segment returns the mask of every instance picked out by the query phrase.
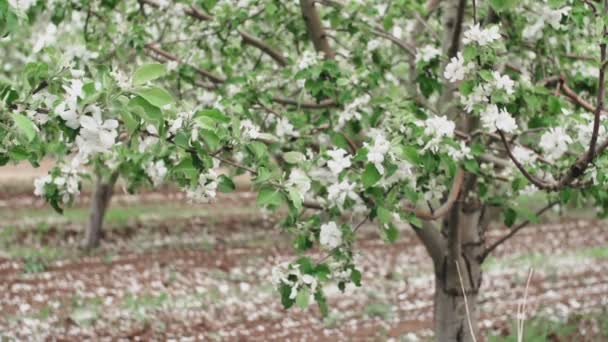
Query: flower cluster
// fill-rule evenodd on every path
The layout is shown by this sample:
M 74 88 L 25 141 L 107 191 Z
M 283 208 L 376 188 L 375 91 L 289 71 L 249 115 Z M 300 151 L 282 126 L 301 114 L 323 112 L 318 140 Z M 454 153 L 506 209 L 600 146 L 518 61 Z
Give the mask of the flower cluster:
M 186 197 L 195 202 L 208 203 L 216 197 L 216 193 L 218 186 L 218 174 L 212 168 L 205 173 L 202 173 L 199 175 L 198 182 L 195 186 L 186 190 Z
M 34 194 L 48 199 L 55 198 L 60 199 L 63 204 L 70 204 L 80 193 L 80 172 L 76 169 L 68 165 L 65 165 L 60 168 L 54 170 L 49 174 L 36 179 L 34 182 Z

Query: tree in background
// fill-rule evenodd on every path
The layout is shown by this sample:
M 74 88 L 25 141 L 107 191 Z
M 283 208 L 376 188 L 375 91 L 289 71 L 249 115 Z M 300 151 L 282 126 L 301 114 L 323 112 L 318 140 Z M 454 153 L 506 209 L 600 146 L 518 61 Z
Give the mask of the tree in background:
M 330 283 L 362 285 L 356 258 L 356 232 L 365 222 L 374 221 L 387 242 L 397 239 L 397 223 L 408 222 L 428 252 L 435 269 L 435 332 L 438 341 L 472 341 L 478 333 L 476 298 L 482 281 L 481 263 L 494 249 L 553 206 L 586 200 L 604 216 L 607 204 L 604 149 L 608 146 L 604 117 L 608 1 L 446 0 L 351 1 L 207 0 L 171 2 L 166 0 L 45 2 L 30 0 L 0 0 L 0 29 L 6 37 L 0 43 L 4 55 L 1 85 L 0 161 L 30 160 L 34 165 L 46 153 L 58 157 L 58 166 L 36 182 L 36 191 L 59 211 L 79 194 L 81 178 L 96 175 L 103 185 L 119 176 L 131 190 L 168 181 L 184 189 L 190 200 L 205 202 L 234 189 L 233 175 L 249 173 L 260 206 L 271 209 L 288 208 L 281 226 L 292 235 L 299 259 L 276 268 L 272 276 L 285 307 L 306 306 L 314 299 L 324 315 L 328 311 L 322 288 Z M 491 212 L 499 212 L 510 231 L 497 241 L 485 242 Z M 548 204 L 537 212 L 519 205 L 520 198 L 538 193 Z M 90 218 L 100 223 L 111 191 L 100 190 L 97 213 Z M 311 252 L 320 250 L 326 255 L 315 259 Z

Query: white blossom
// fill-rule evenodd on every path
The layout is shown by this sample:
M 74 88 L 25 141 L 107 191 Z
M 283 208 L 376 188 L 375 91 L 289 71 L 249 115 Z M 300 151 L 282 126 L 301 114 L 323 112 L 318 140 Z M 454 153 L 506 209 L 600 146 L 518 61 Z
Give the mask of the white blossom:
M 433 152 L 438 152 L 439 145 L 444 137 L 452 138 L 455 127 L 455 123 L 444 116 L 432 116 L 425 120 L 423 125 L 425 126 L 424 134 L 431 137 L 431 138 L 428 142 L 424 148 L 424 150 L 430 149 Z
M 306 194 L 311 188 L 311 179 L 307 176 L 305 172 L 299 169 L 293 169 L 291 172 L 286 184 L 287 187 L 296 189 L 300 195 L 302 200 Z
M 508 75 L 501 75 L 498 71 L 494 71 L 492 74 L 494 79 L 494 83 L 493 84 L 495 89 L 499 89 L 503 90 L 508 94 L 506 95 L 511 95 L 514 93 L 514 89 L 515 83 Z
M 460 98 L 461 102 L 464 106 L 465 110 L 470 113 L 474 110 L 475 106 L 488 103 L 492 90 L 489 86 L 483 84 L 479 84 L 474 88 L 471 93 L 466 96 L 462 95 Z
M 329 222 L 322 225 L 320 229 L 320 236 L 319 241 L 321 245 L 327 248 L 332 249 L 337 247 L 342 244 L 342 232 L 339 228 L 335 222 Z
M 297 70 L 299 71 L 304 70 L 314 65 L 318 64 L 321 59 L 319 55 L 315 52 L 313 51 L 305 50 L 301 55 L 298 61 L 297 66 Z
M 50 175 L 46 175 L 36 178 L 34 181 L 34 195 L 43 197 L 42 196 L 45 194 L 44 189 L 46 185 L 52 182 L 52 178 Z
M 468 147 L 464 141 L 461 141 L 457 149 L 451 146 L 448 146 L 447 151 L 448 155 L 455 160 L 458 161 L 465 159 L 471 158 L 471 151 L 470 147 Z
M 481 29 L 479 22 L 463 33 L 463 42 L 465 46 L 472 43 L 476 43 L 481 46 L 487 45 L 501 38 L 499 31 L 499 26 L 494 25 L 486 29 Z
M 339 174 L 343 170 L 351 166 L 351 157 L 345 149 L 338 148 L 338 149 L 329 150 L 327 153 L 331 159 L 327 163 L 328 168 L 335 174 Z
M 568 145 L 572 143 L 572 138 L 568 134 L 564 128 L 560 127 L 555 127 L 546 132 L 542 136 L 539 145 L 546 154 L 547 159 L 551 161 L 555 161 L 565 154 L 568 149 Z
M 41 51 L 44 47 L 48 46 L 54 43 L 57 37 L 57 27 L 53 23 L 49 23 L 44 30 L 43 30 L 37 35 L 37 39 L 32 49 L 34 53 Z
M 328 193 L 327 198 L 329 202 L 335 204 L 341 209 L 343 208 L 345 203 L 346 199 L 350 199 L 357 202 L 361 199 L 355 191 L 356 183 L 351 183 L 347 180 L 344 180 L 339 183 L 335 183 L 330 185 L 327 189 Z
M 462 81 L 468 73 L 474 69 L 475 65 L 471 62 L 465 63 L 464 58 L 461 52 L 459 52 L 456 57 L 452 57 L 449 63 L 445 66 L 444 76 L 448 81 L 453 82 Z
M 507 133 L 511 133 L 515 132 L 518 128 L 517 124 L 514 118 L 504 108 L 499 110 L 496 105 L 492 104 L 487 107 L 481 114 L 481 121 L 484 128 L 490 132 L 496 132 L 496 130 L 500 130 Z
M 517 145 L 512 149 L 512 153 L 516 160 L 517 160 L 523 164 L 530 164 L 536 161 L 536 154 L 532 151 L 531 150 L 526 148 L 519 145 Z
M 290 123 L 289 119 L 283 117 L 277 121 L 276 130 L 276 135 L 279 137 L 289 136 L 294 137 L 299 137 L 299 132 L 295 130 L 293 125 Z
M 240 128 L 242 131 L 242 135 L 244 139 L 249 140 L 254 140 L 260 137 L 260 133 L 259 129 L 251 120 L 247 119 L 242 121 L 241 120 Z
M 367 159 L 369 162 L 373 163 L 376 168 L 380 174 L 384 174 L 384 168 L 382 164 L 384 162 L 384 158 L 390 149 L 390 143 L 385 137 L 383 133 L 380 132 L 374 135 L 373 144 L 364 143 L 368 150 Z
M 114 146 L 117 135 L 118 121 L 113 119 L 103 121 L 100 111 L 94 111 L 91 116 L 83 115 L 79 120 L 81 127 L 79 134 L 76 139 L 76 142 L 81 152 L 87 155 L 97 153 L 103 153 L 109 151 Z
M 155 187 L 157 187 L 162 184 L 168 171 L 164 161 L 161 159 L 155 162 L 153 161 L 148 162 L 145 167 L 145 171 L 148 176 L 152 181 Z
M 432 45 L 425 45 L 425 46 L 416 50 L 415 61 L 416 63 L 423 62 L 428 62 L 441 55 L 441 51 L 436 47 Z
M 348 121 L 361 119 L 361 114 L 358 112 L 366 107 L 370 103 L 371 98 L 368 94 L 364 94 L 354 100 L 350 103 L 346 104 L 343 110 L 339 112 L 338 124 L 336 125 L 336 129 L 341 129 Z
M 216 192 L 218 185 L 218 175 L 212 168 L 205 173 L 202 173 L 199 175 L 198 184 L 193 188 L 186 190 L 186 197 L 196 202 L 207 203 L 216 197 Z

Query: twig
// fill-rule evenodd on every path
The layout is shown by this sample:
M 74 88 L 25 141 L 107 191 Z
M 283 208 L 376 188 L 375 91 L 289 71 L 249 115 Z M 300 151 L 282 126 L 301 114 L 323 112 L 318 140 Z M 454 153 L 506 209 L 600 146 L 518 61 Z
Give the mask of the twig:
M 518 231 L 524 228 L 532 222 L 530 220 L 526 220 L 510 230 L 510 232 L 504 236 L 500 238 L 488 247 L 485 250 L 480 257 L 481 260 L 484 260 L 493 250 L 516 234 Z M 540 216 L 548 210 L 558 204 L 559 204 L 559 201 L 550 202 L 550 203 L 538 211 L 536 212 L 536 216 Z

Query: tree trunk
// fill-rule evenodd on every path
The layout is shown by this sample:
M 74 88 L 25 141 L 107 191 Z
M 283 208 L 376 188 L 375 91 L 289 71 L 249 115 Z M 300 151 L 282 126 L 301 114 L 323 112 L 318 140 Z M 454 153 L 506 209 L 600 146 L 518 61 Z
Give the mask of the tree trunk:
M 436 341 L 441 342 L 466 342 L 475 341 L 473 335 L 478 336 L 478 323 L 479 313 L 477 307 L 477 291 L 469 290 L 466 296 L 466 302 L 462 292 L 462 288 L 457 291 L 448 287 L 444 279 L 440 276 L 436 276 L 435 283 L 434 309 L 435 331 Z
M 118 177 L 118 173 L 113 173 L 108 181 L 104 181 L 101 175 L 98 175 L 94 191 L 91 198 L 91 203 L 88 224 L 85 231 L 85 236 L 81 246 L 85 249 L 91 249 L 99 246 L 101 238 L 104 217 L 113 193 L 114 186 Z

